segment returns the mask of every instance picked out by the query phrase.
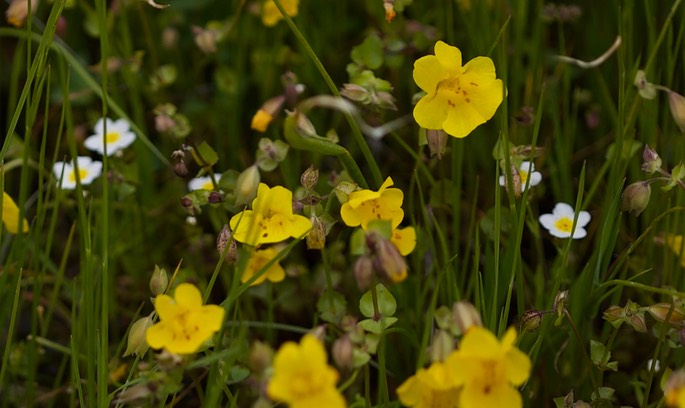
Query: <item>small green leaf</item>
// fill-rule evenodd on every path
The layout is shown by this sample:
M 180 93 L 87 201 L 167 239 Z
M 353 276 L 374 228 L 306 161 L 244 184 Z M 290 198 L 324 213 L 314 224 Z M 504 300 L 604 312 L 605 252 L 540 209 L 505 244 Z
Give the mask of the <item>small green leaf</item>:
M 370 355 L 366 352 L 355 348 L 353 351 L 353 362 L 352 364 L 354 368 L 358 368 L 363 366 L 367 364 L 370 360 Z
M 351 57 L 354 62 L 372 69 L 377 69 L 383 64 L 383 44 L 381 39 L 375 34 L 371 34 L 365 38 L 365 39 L 360 45 L 353 48 L 351 53 Z
M 350 240 L 350 251 L 352 255 L 363 255 L 366 251 L 366 232 L 361 228 L 356 228 L 352 234 Z M 371 317 L 370 315 L 366 317 Z
M 234 382 L 239 382 L 245 379 L 250 375 L 250 370 L 247 368 L 239 365 L 235 365 L 231 367 L 230 372 L 231 381 Z
M 391 316 L 395 313 L 397 305 L 396 301 L 392 294 L 381 284 L 376 285 L 376 291 L 378 303 L 378 312 L 381 317 Z M 359 305 L 360 311 L 365 317 L 370 318 L 374 317 L 373 296 L 371 290 L 369 290 L 361 297 Z
M 392 325 L 397 322 L 398 319 L 395 317 L 384 317 L 377 321 L 370 319 L 366 319 L 359 322 L 358 326 L 367 331 L 371 333 L 380 335 L 385 330 Z
M 317 309 L 322 320 L 335 324 L 339 324 L 341 321 L 346 311 L 346 301 L 343 295 L 334 291 L 326 291 L 320 298 L 317 304 Z
M 212 166 L 218 162 L 219 157 L 215 150 L 206 142 L 202 142 L 197 148 L 197 152 L 204 163 L 199 163 L 202 167 L 208 166 Z
M 600 367 L 604 367 L 608 362 L 610 358 L 611 354 L 607 349 L 605 345 L 595 340 L 590 340 L 591 352 L 591 358 L 594 364 Z

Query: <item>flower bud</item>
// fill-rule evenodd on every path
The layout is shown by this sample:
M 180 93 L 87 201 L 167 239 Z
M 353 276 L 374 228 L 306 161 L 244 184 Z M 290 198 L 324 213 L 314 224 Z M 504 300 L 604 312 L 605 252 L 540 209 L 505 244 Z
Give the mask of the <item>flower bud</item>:
M 176 47 L 180 36 L 178 30 L 172 27 L 166 27 L 162 32 L 162 44 L 163 48 L 168 49 L 172 49 Z
M 153 321 L 150 315 L 137 320 L 132 326 L 129 331 L 127 343 L 127 347 L 123 355 L 125 357 L 135 353 L 137 357 L 141 357 L 145 354 L 149 347 L 149 346 L 146 340 L 146 332 L 149 327 L 153 326 Z
M 285 95 L 281 95 L 268 99 L 255 114 L 252 119 L 251 124 L 252 129 L 262 133 L 265 132 L 268 126 L 276 115 L 279 113 L 285 101 Z
M 192 200 L 188 197 L 182 197 L 180 201 L 182 206 L 185 208 L 190 208 L 194 205 L 193 204 Z
M 426 129 L 426 138 L 431 157 L 435 156 L 439 159 L 441 159 L 447 149 L 447 145 L 448 135 L 442 130 L 434 130 Z
M 315 188 L 318 182 L 319 178 L 319 170 L 312 165 L 302 173 L 300 180 L 302 186 L 307 190 L 311 190 Z
M 537 330 L 542 322 L 543 314 L 540 310 L 527 310 L 529 311 L 524 312 L 520 319 L 519 324 L 521 333 L 528 332 L 533 332 Z
M 363 291 L 369 288 L 371 284 L 374 271 L 373 261 L 370 257 L 366 255 L 362 255 L 355 261 L 354 268 L 354 275 L 359 289 Z
M 183 178 L 187 176 L 189 173 L 189 171 L 185 162 L 183 158 L 179 158 L 174 165 L 173 168 L 174 173 L 179 177 Z
M 435 335 L 430 346 L 430 356 L 432 362 L 440 362 L 445 361 L 447 357 L 451 354 L 454 349 L 454 344 L 453 337 L 446 331 L 441 329 L 437 330 Z
M 195 43 L 202 52 L 206 54 L 212 54 L 216 52 L 217 48 L 216 44 L 219 36 L 219 32 L 217 30 L 201 28 L 203 27 L 193 26 L 192 29 L 194 35 L 194 39 Z
M 220 203 L 224 201 L 222 194 L 216 191 L 213 191 L 209 193 L 208 198 L 208 203 L 211 204 L 216 204 Z
M 270 367 L 273 359 L 274 352 L 270 345 L 259 341 L 255 341 L 250 348 L 248 360 L 248 366 L 251 372 L 260 375 Z
M 400 253 L 396 246 L 389 240 L 379 236 L 378 234 L 373 234 L 377 237 L 374 243 L 374 253 L 375 257 L 373 263 L 375 270 L 381 273 L 393 282 L 398 283 L 406 279 L 407 275 L 408 267 L 404 258 Z
M 652 174 L 662 167 L 662 161 L 657 152 L 650 148 L 649 145 L 645 145 L 643 152 L 643 163 L 641 167 L 642 170 L 649 174 Z
M 646 76 L 644 71 L 638 69 L 636 76 L 634 80 L 634 84 L 638 89 L 640 96 L 645 99 L 650 100 L 654 99 L 656 96 L 656 87 L 651 83 L 646 80 Z
M 222 229 L 218 234 L 216 243 L 217 249 L 220 255 L 223 254 L 226 262 L 231 263 L 235 262 L 237 257 L 236 258 L 237 245 L 235 240 L 231 240 L 232 233 L 228 225 L 224 225 Z M 225 247 L 229 244 L 229 248 Z
M 613 325 L 614 327 L 618 327 L 624 320 L 625 314 L 624 308 L 614 305 L 605 310 L 603 314 L 603 318 Z
M 651 194 L 651 188 L 648 181 L 645 181 L 632 183 L 625 189 L 622 195 L 622 205 L 621 210 L 633 212 L 637 217 L 646 208 L 649 203 Z
M 22 27 L 28 17 L 28 10 L 29 0 L 11 0 L 10 4 L 8 8 L 5 13 L 6 17 L 8 23 L 16 27 Z M 31 12 L 35 13 L 37 6 L 38 0 L 31 0 Z
M 568 299 L 568 290 L 564 291 L 559 291 L 555 297 L 553 304 L 553 309 L 557 316 L 557 320 L 555 321 L 555 325 L 559 325 L 563 316 L 565 311 L 566 311 Z
M 249 167 L 240 174 L 237 178 L 234 193 L 236 206 L 242 206 L 248 204 L 256 197 L 258 188 L 260 181 L 260 174 L 258 166 L 256 164 Z
M 149 287 L 153 297 L 156 297 L 157 295 L 165 293 L 169 282 L 167 273 L 164 268 L 160 268 L 156 264 L 154 271 L 149 283 Z
M 316 130 L 314 126 L 308 118 L 302 113 L 296 112 L 295 115 L 297 115 L 296 120 L 296 131 L 298 135 L 305 137 L 309 137 L 316 136 Z
M 349 83 L 343 84 L 343 88 L 340 92 L 341 95 L 353 101 L 364 103 L 368 103 L 369 99 L 369 93 L 367 89 L 360 85 Z
M 466 301 L 459 301 L 454 304 L 453 309 L 453 315 L 460 333 L 465 334 L 473 326 L 482 327 L 482 323 L 481 317 L 474 305 Z
M 669 91 L 669 104 L 672 115 L 676 123 L 680 129 L 682 133 L 685 133 L 685 97 L 673 91 Z
M 677 325 L 682 324 L 685 319 L 685 314 L 683 310 L 678 306 L 667 303 L 660 303 L 648 307 L 647 310 L 652 316 L 656 320 L 662 323 L 666 322 L 667 317 L 671 308 L 673 309 L 669 318 L 668 323 L 673 325 Z
M 332 347 L 332 356 L 337 366 L 343 369 L 348 369 L 352 368 L 353 363 L 354 351 L 354 345 L 349 336 L 345 335 L 335 340 Z
M 312 216 L 310 220 L 312 224 L 312 228 L 306 238 L 307 249 L 324 249 L 326 241 L 326 228 L 324 224 L 320 218 L 316 216 Z

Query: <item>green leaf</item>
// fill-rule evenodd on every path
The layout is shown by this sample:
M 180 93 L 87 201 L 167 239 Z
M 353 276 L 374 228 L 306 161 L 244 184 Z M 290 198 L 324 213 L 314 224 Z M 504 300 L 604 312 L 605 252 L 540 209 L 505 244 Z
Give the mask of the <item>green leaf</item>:
M 245 379 L 250 375 L 250 370 L 247 368 L 239 365 L 235 365 L 231 367 L 230 372 L 231 381 L 234 382 L 239 382 Z
M 369 353 L 366 352 L 358 349 L 359 348 L 355 348 L 354 350 L 353 348 L 353 360 L 352 364 L 354 368 L 358 368 L 365 365 L 370 361 L 370 357 Z
M 317 309 L 322 320 L 338 325 L 340 323 L 346 311 L 346 301 L 343 295 L 334 291 L 326 291 L 320 298 L 317 304 Z
M 591 352 L 591 358 L 594 364 L 600 367 L 604 367 L 608 362 L 610 358 L 611 354 L 607 349 L 605 345 L 601 343 L 594 340 L 590 340 Z
M 215 150 L 206 142 L 202 142 L 197 148 L 197 152 L 204 163 L 199 163 L 202 167 L 208 166 L 212 166 L 218 162 L 219 157 Z
M 381 317 L 390 316 L 394 315 L 397 305 L 395 298 L 393 296 L 381 283 L 376 286 L 377 299 L 378 301 L 378 311 Z M 360 311 L 365 317 L 370 318 L 374 317 L 373 296 L 371 290 L 369 290 L 361 297 L 359 305 Z
M 386 329 L 392 325 L 397 322 L 398 319 L 394 317 L 384 317 L 377 321 L 370 319 L 366 319 L 359 322 L 358 326 L 367 331 L 371 333 L 380 335 Z
M 361 228 L 355 229 L 350 238 L 350 251 L 352 255 L 363 255 L 366 251 L 366 232 Z M 371 317 L 370 315 L 366 317 Z
M 351 57 L 354 62 L 372 69 L 377 69 L 383 64 L 383 44 L 381 39 L 375 34 L 371 34 L 365 38 L 365 40 L 359 46 L 352 48 Z

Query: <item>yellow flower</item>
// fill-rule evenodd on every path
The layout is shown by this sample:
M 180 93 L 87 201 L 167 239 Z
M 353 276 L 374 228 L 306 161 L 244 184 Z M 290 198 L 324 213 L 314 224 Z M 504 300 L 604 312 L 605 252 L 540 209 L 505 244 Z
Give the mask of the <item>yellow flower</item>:
M 158 295 L 155 299 L 154 305 L 160 321 L 146 331 L 146 342 L 154 349 L 165 348 L 168 352 L 176 354 L 191 354 L 197 351 L 203 343 L 212 337 L 222 326 L 225 311 L 222 307 L 215 305 L 203 305 L 201 293 L 193 284 L 183 283 L 176 288 L 173 299 L 167 295 Z
M 459 400 L 460 390 L 455 381 L 452 373 L 449 368 L 443 362 L 435 362 L 427 369 L 422 368 L 418 370 L 416 374 L 408 379 L 396 390 L 400 401 L 406 406 L 420 408 L 457 408 Z
M 260 108 L 255 114 L 252 119 L 251 124 L 251 128 L 259 132 L 265 132 L 269 124 L 273 120 L 273 116 L 264 110 Z
M 676 255 L 680 257 L 681 266 L 685 268 L 685 252 L 682 251 L 683 247 L 683 235 L 678 235 L 668 234 L 666 237 L 666 242 L 669 247 Z
M 283 17 L 273 0 L 266 0 L 262 9 L 262 20 L 263 24 L 270 27 L 276 25 Z M 299 0 L 280 0 L 280 3 L 288 16 L 293 17 L 297 15 L 298 13 Z
M 435 55 L 424 56 L 415 62 L 413 76 L 416 83 L 426 94 L 416 105 L 413 112 L 416 122 L 425 129 L 438 130 L 442 129 L 451 136 L 462 138 L 468 135 L 478 126 L 491 118 L 503 100 L 503 82 L 496 78 L 493 61 L 486 57 L 476 57 L 462 67 L 462 56 L 460 50 L 439 40 L 435 46 Z
M 28 17 L 28 0 L 12 0 L 6 12 L 6 18 L 8 23 L 16 27 L 22 27 Z M 38 0 L 31 0 L 31 10 L 34 14 L 38 5 Z
M 531 368 L 530 358 L 513 345 L 516 339 L 516 330 L 512 328 L 508 330 L 501 342 L 490 332 L 483 327 L 473 326 L 467 332 L 463 338 L 459 349 L 451 354 L 446 361 L 458 384 L 462 384 L 459 406 L 463 408 L 518 408 L 523 406 L 522 398 L 516 388 L 521 385 L 528 379 Z
M 261 250 L 255 250 L 251 256 L 241 278 L 241 282 L 246 282 L 256 274 L 268 263 L 274 258 L 276 257 L 279 251 L 274 248 L 269 248 Z M 266 279 L 272 282 L 281 282 L 285 277 L 285 271 L 281 265 L 277 262 L 276 262 L 260 275 L 255 281 L 251 283 L 252 287 L 261 283 Z
M 397 228 L 392 231 L 391 240 L 402 256 L 406 256 L 413 251 L 416 245 L 416 233 L 413 227 L 409 226 L 404 228 Z
M 367 228 L 368 223 L 374 220 L 386 220 L 391 221 L 393 230 L 399 225 L 403 218 L 404 213 L 401 207 L 403 200 L 403 192 L 397 188 L 388 188 L 394 184 L 392 179 L 388 177 L 377 192 L 367 189 L 350 192 L 348 201 L 341 206 L 341 216 L 346 225 L 353 227 L 361 225 L 363 229 Z
M 268 243 L 278 243 L 291 237 L 298 238 L 306 234 L 312 227 L 311 221 L 303 216 L 292 213 L 292 192 L 281 186 L 270 188 L 265 183 L 260 183 L 258 189 L 257 196 L 252 203 L 252 210 L 246 210 L 233 216 L 230 221 L 230 226 L 235 240 L 253 246 Z
M 327 357 L 324 347 L 314 335 L 306 334 L 302 339 L 299 345 L 293 342 L 286 342 L 275 355 L 273 365 L 273 375 L 268 384 L 267 393 L 271 399 L 287 403 L 290 408 L 301 408 L 324 407 L 329 408 L 346 407 L 346 402 L 335 386 L 339 376 L 336 370 L 327 364 Z
M 19 214 L 20 210 L 10 195 L 3 191 L 2 221 L 9 233 L 16 234 L 19 230 Z M 22 230 L 25 233 L 29 231 L 29 225 L 26 219 L 21 220 Z
M 665 384 L 664 389 L 665 404 L 669 407 L 685 408 L 685 372 L 681 369 L 671 373 Z

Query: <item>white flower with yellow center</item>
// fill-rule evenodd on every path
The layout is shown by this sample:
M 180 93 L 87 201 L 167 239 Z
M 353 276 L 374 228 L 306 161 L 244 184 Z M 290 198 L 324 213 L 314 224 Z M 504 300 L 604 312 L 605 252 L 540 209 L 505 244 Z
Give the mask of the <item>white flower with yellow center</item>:
M 199 177 L 191 179 L 188 184 L 188 188 L 190 191 L 203 190 L 214 191 L 214 185 L 210 176 L 205 176 L 203 177 Z M 215 172 L 214 177 L 216 183 L 220 183 L 219 182 L 221 178 L 221 174 Z
M 563 203 L 558 203 L 554 208 L 552 214 L 544 214 L 539 217 L 540 223 L 554 236 L 560 238 L 582 239 L 588 234 L 584 227 L 588 224 L 591 218 L 590 214 L 586 211 L 580 211 L 574 231 L 573 229 L 573 223 L 575 215 L 575 211 L 569 204 Z
M 541 182 L 542 178 L 541 173 L 535 171 L 535 167 L 533 162 L 527 161 L 523 161 L 520 166 L 518 171 L 518 175 L 520 180 L 521 192 L 525 191 L 528 183 L 530 187 L 536 186 Z M 506 175 L 501 175 L 499 178 L 499 186 L 506 186 Z M 530 178 L 530 182 L 528 182 L 528 178 Z
M 55 163 L 53 167 L 53 171 L 58 181 L 60 189 L 75 189 L 77 184 L 77 177 L 82 185 L 87 185 L 102 174 L 102 162 L 94 161 L 89 157 L 79 156 L 77 159 L 78 175 L 77 173 L 73 161 L 69 163 L 60 161 Z
M 96 123 L 94 127 L 95 133 L 84 140 L 84 146 L 88 149 L 104 156 L 105 150 L 105 142 L 107 146 L 107 155 L 109 156 L 127 147 L 132 144 L 136 137 L 134 133 L 130 130 L 130 124 L 124 119 L 119 119 L 115 121 L 108 118 L 100 118 Z M 106 134 L 105 131 L 105 123 L 106 125 Z

